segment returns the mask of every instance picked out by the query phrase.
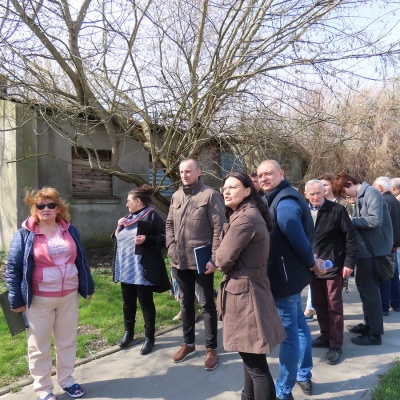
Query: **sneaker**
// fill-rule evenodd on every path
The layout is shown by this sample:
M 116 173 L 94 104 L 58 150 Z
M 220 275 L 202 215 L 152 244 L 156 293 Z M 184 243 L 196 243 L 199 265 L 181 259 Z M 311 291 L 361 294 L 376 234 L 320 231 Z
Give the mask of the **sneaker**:
M 364 335 L 369 333 L 369 327 L 362 323 L 352 326 L 348 326 L 346 327 L 348 331 L 352 333 Z
M 185 343 L 183 343 L 183 344 L 178 352 L 177 352 L 172 356 L 171 360 L 176 363 L 179 363 L 183 361 L 188 357 L 193 355 L 197 352 L 196 351 L 195 345 L 191 346 L 189 346 Z
M 351 341 L 353 344 L 365 346 L 372 345 L 381 345 L 381 336 L 376 336 L 367 334 L 365 335 L 357 336 L 356 338 L 352 338 Z
M 326 363 L 330 365 L 334 365 L 336 364 L 340 361 L 341 353 L 342 355 L 342 350 L 338 348 L 330 348 L 327 353 L 325 359 Z
M 311 380 L 307 380 L 302 382 L 300 381 L 296 381 L 297 383 L 300 387 L 304 394 L 308 395 L 307 396 L 311 395 L 312 388 L 312 384 Z
M 305 320 L 308 322 L 312 322 L 314 319 L 314 314 L 312 314 L 308 316 L 305 314 L 304 313 Z
M 76 383 L 72 385 L 63 389 L 70 397 L 74 398 L 78 398 L 83 396 L 84 394 L 84 392 L 82 388 L 79 384 Z
M 329 341 L 322 335 L 320 335 L 320 336 L 313 340 L 312 341 L 312 347 L 317 348 L 329 348 Z
M 45 397 L 38 397 L 38 400 L 58 400 L 56 396 L 52 393 L 48 393 Z
M 391 306 L 392 310 L 396 312 L 400 312 L 400 307 L 395 307 Z
M 211 371 L 212 370 L 216 368 L 217 364 L 217 352 L 212 348 L 207 348 L 206 351 L 205 370 Z

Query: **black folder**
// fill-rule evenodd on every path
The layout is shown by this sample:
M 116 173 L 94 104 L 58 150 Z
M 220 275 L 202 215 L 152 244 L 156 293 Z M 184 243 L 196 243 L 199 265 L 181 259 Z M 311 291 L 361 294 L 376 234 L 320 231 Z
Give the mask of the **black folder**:
M 8 326 L 11 334 L 13 336 L 24 331 L 28 328 L 28 324 L 23 313 L 22 312 L 18 313 L 11 310 L 10 304 L 8 300 L 8 290 L 4 293 L 0 294 L 0 304 L 2 309 Z
M 212 246 L 211 244 L 207 244 L 207 245 L 196 247 L 194 249 L 195 258 L 198 272 L 200 274 L 204 273 L 206 270 L 206 264 L 211 260 L 212 250 Z
M 156 225 L 152 222 L 148 221 L 138 221 L 137 226 L 137 235 L 139 235 L 152 236 L 150 235 L 156 236 L 157 234 L 157 229 Z M 142 255 L 142 245 L 136 245 L 135 250 L 135 254 L 138 255 Z

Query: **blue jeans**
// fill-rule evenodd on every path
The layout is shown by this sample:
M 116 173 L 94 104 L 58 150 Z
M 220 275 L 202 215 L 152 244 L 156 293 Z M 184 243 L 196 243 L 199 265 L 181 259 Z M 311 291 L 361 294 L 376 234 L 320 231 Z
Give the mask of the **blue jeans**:
M 397 309 L 400 308 L 400 286 L 398 264 L 398 258 L 396 252 L 392 252 L 391 257 L 392 264 L 395 266 L 394 271 L 394 276 L 388 281 L 380 284 L 380 290 L 382 305 L 383 312 L 389 311 L 389 307 L 391 306 Z
M 312 359 L 312 342 L 309 327 L 305 320 L 301 303 L 301 294 L 299 293 L 294 295 L 283 298 L 275 298 L 275 303 L 279 314 L 286 332 L 287 338 L 280 344 L 279 359 L 279 377 L 275 384 L 276 392 L 276 396 L 283 400 L 288 398 L 297 380 L 301 382 L 306 381 L 311 379 Z

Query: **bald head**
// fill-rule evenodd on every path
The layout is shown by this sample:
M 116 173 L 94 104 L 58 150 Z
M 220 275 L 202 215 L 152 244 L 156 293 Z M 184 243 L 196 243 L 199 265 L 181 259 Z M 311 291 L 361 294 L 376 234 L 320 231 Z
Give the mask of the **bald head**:
M 259 181 L 259 184 L 263 191 L 268 192 L 272 191 L 276 187 L 278 186 L 280 182 L 284 179 L 284 172 L 281 167 L 279 163 L 275 160 L 265 160 L 259 165 L 257 169 L 257 173 Z

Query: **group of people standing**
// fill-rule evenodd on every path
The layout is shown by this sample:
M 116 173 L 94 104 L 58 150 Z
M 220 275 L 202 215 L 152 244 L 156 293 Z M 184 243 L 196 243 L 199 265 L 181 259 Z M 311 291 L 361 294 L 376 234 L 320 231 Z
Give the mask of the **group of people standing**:
M 182 186 L 172 197 L 170 210 L 166 222 L 166 243 L 171 264 L 177 279 L 182 298 L 183 345 L 172 357 L 173 362 L 179 363 L 195 353 L 195 317 L 193 310 L 196 281 L 200 289 L 199 302 L 202 307 L 205 326 L 206 346 L 205 370 L 213 370 L 217 365 L 217 313 L 223 322 L 223 343 L 225 350 L 238 352 L 243 361 L 244 371 L 244 386 L 241 399 L 281 399 L 292 398 L 291 392 L 296 381 L 306 390 L 310 391 L 312 362 L 310 332 L 302 311 L 301 302 L 301 292 L 314 275 L 324 274 L 321 266 L 324 260 L 315 257 L 313 249 L 313 221 L 308 206 L 303 198 L 284 178 L 283 170 L 275 160 L 267 160 L 260 164 L 257 171 L 258 181 L 268 206 L 263 203 L 259 192 L 248 175 L 238 172 L 230 173 L 224 178 L 220 196 L 200 180 L 201 169 L 196 159 L 182 160 L 180 167 Z M 193 248 L 208 244 L 213 247 L 205 274 L 197 274 Z M 280 342 L 280 373 L 275 385 L 269 370 L 266 355 Z M 217 311 L 213 299 L 213 274 L 217 268 L 225 275 L 218 292 Z
M 380 344 L 383 331 L 383 312 L 390 307 L 400 312 L 400 295 L 395 295 L 396 279 L 382 286 L 373 279 L 373 257 L 392 254 L 397 268 L 395 251 L 400 241 L 400 228 L 392 226 L 388 208 L 380 192 L 386 196 L 388 186 L 378 179 L 372 187 L 345 173 L 333 177 L 328 174 L 305 184 L 305 198 L 286 180 L 280 164 L 274 160 L 265 160 L 258 166 L 256 177 L 239 172 L 229 173 L 224 179 L 220 194 L 202 182 L 199 161 L 188 157 L 180 163 L 179 170 L 182 184 L 172 197 L 166 223 L 150 205 L 153 189 L 147 184 L 129 191 L 127 199 L 128 214 L 119 219 L 113 237 L 115 247 L 113 267 L 113 280 L 121 283 L 123 306 L 124 334 L 120 342 L 120 348 L 127 348 L 133 339 L 138 298 L 144 318 L 145 340 L 140 353 L 147 356 L 154 348 L 156 312 L 152 293 L 169 290 L 170 286 L 161 249 L 167 247 L 172 273 L 179 288 L 183 337 L 183 343 L 172 356 L 172 362 L 179 363 L 196 353 L 195 336 L 196 310 L 194 306 L 196 294 L 202 309 L 206 338 L 204 368 L 210 372 L 218 366 L 217 319 L 223 320 L 223 345 L 225 350 L 238 352 L 243 362 L 244 383 L 241 400 L 293 399 L 292 390 L 296 382 L 307 396 L 312 393 L 312 347 L 327 347 L 326 363 L 335 364 L 340 361 L 343 338 L 343 283 L 357 264 L 356 283 L 362 301 L 365 323 L 347 329 L 361 335 L 351 340 L 358 345 Z M 25 311 L 28 322 L 28 351 L 30 371 L 34 379 L 34 390 L 39 400 L 56 400 L 51 379 L 50 334 L 54 331 L 57 359 L 57 377 L 59 385 L 72 397 L 81 397 L 85 391 L 72 377 L 75 358 L 78 301 L 77 292 L 90 300 L 95 288 L 78 232 L 69 222 L 68 206 L 53 187 L 27 192 L 25 202 L 31 209 L 31 215 L 14 237 L 9 253 L 6 276 L 11 308 L 17 312 Z M 301 292 L 309 283 L 322 335 L 312 341 L 301 303 Z M 206 245 L 212 247 L 205 273 L 198 272 L 193 248 Z M 279 343 L 279 376 L 274 384 L 266 356 Z M 341 204 L 343 196 L 355 196 L 355 207 L 352 218 Z M 218 291 L 217 306 L 214 299 L 214 273 L 218 268 L 224 276 Z M 333 265 L 328 271 L 323 268 L 324 260 L 330 260 Z

